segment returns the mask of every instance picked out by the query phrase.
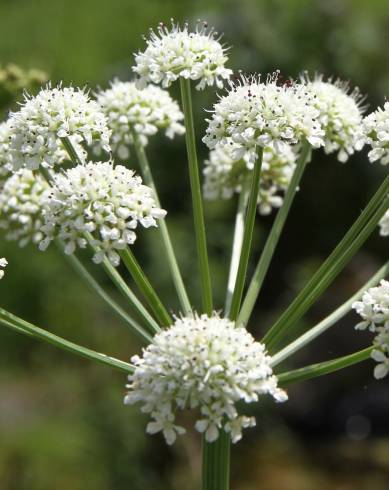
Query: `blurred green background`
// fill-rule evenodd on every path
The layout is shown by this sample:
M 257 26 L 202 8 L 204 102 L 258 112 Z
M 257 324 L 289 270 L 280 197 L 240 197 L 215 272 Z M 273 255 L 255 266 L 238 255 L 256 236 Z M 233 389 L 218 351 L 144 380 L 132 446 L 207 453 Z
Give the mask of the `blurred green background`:
M 0 66 L 16 63 L 26 69 L 46 70 L 52 80 L 104 88 L 112 77 L 131 79 L 132 53 L 145 46 L 141 36 L 160 21 L 205 19 L 220 32 L 231 47 L 230 67 L 248 72 L 265 72 L 280 68 L 284 75 L 296 77 L 301 70 L 317 71 L 347 79 L 365 93 L 371 110 L 383 102 L 389 83 L 389 8 L 387 0 L 243 0 L 237 1 L 173 0 L 136 2 L 131 0 L 0 0 Z M 145 436 L 146 419 L 136 409 L 122 406 L 125 377 L 0 328 L 0 490 L 69 490 L 174 489 L 190 490 L 198 488 L 200 439 L 191 432 L 172 448 L 167 448 L 159 436 Z M 257 409 L 258 427 L 247 432 L 242 443 L 233 449 L 232 488 L 239 490 L 381 490 L 389 488 L 389 381 L 373 381 L 371 361 L 344 372 L 289 388 L 290 402 L 283 407 L 265 403 Z M 252 322 L 252 331 L 259 336 L 291 299 L 335 245 L 362 208 L 384 174 L 385 168 L 367 163 L 365 150 L 344 165 L 317 153 L 304 178 Z M 0 238 L 0 255 L 8 258 L 7 278 L 0 284 L 1 306 L 65 337 L 126 360 L 140 348 L 126 329 L 85 287 L 54 248 L 43 254 L 31 247 L 22 250 Z M 183 139 L 170 142 L 156 136 L 148 150 L 184 272 L 193 296 L 199 299 Z M 353 293 L 387 258 L 388 241 L 375 234 L 326 294 L 305 318 L 301 328 L 314 324 Z M 218 308 L 222 305 L 236 201 L 209 203 L 206 210 L 213 279 Z M 369 335 L 353 333 L 356 318 L 351 314 L 326 335 L 291 360 L 284 368 L 320 361 L 355 350 L 370 343 Z M 160 257 L 158 236 L 155 231 L 140 236 L 135 250 L 167 304 L 177 306 L 164 262 Z M 204 108 L 209 108 L 217 96 L 211 89 L 194 95 L 199 142 L 204 130 Z M 0 69 L 0 101 L 5 107 L 20 91 Z M 273 217 L 259 218 L 256 236 L 256 257 Z M 37 84 L 42 74 L 30 74 Z M 207 156 L 204 146 L 200 147 L 201 158 Z M 97 268 L 94 272 L 110 287 Z

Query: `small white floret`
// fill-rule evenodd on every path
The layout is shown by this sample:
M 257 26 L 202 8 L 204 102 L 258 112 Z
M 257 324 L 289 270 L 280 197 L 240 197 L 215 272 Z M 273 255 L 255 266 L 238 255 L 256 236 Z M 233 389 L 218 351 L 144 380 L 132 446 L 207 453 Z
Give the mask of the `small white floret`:
M 58 86 L 53 88 L 49 85 L 34 97 L 26 95 L 19 111 L 12 113 L 9 120 L 10 136 L 9 148 L 14 170 L 25 167 L 31 170 L 37 169 L 41 166 L 52 167 L 59 165 L 69 158 L 62 145 L 61 138 L 69 138 L 73 145 L 79 148 L 79 144 L 83 143 L 87 145 L 98 144 L 106 151 L 110 151 L 109 140 L 110 133 L 107 125 L 107 121 L 98 104 L 90 98 L 88 92 L 80 88 Z
M 374 348 L 371 356 L 378 364 L 375 369 L 374 374 L 377 379 L 383 378 L 388 374 L 389 368 L 389 281 L 382 280 L 379 286 L 373 287 L 367 290 L 363 295 L 361 301 L 354 302 L 352 306 L 361 317 L 363 321 L 356 325 L 356 329 L 362 330 L 367 329 L 376 334 L 373 342 Z
M 383 108 L 378 108 L 376 111 L 365 117 L 363 124 L 367 144 L 371 146 L 371 149 L 368 154 L 369 160 L 372 162 L 378 161 L 383 165 L 389 164 L 389 102 L 385 102 Z
M 136 135 L 141 145 L 146 147 L 149 137 L 164 129 L 166 137 L 171 139 L 177 134 L 183 134 L 185 129 L 181 122 L 184 117 L 177 102 L 173 100 L 167 91 L 153 85 L 149 85 L 143 89 L 139 89 L 134 82 L 123 82 L 115 80 L 109 89 L 96 93 L 97 101 L 107 118 L 109 127 L 111 131 L 111 148 L 122 160 L 129 157 L 129 146 L 133 144 L 133 136 Z
M 86 233 L 91 234 L 93 245 L 98 249 L 93 258 L 94 262 L 100 263 L 107 257 L 114 266 L 118 266 L 120 262 L 119 251 L 134 243 L 136 236 L 135 230 L 139 224 L 146 228 L 157 225 L 157 221 L 165 216 L 166 212 L 157 206 L 154 198 L 152 189 L 142 184 L 142 179 L 132 171 L 121 165 L 115 165 L 111 162 L 89 162 L 53 176 L 52 188 L 45 200 L 45 223 L 42 229 L 45 236 L 39 247 L 44 250 L 53 238 L 59 237 L 65 244 L 65 252 L 70 255 L 78 248 L 85 248 L 87 244 Z
M 186 23 L 183 28 L 172 22 L 171 30 L 161 23 L 156 31 L 151 30 L 149 37 L 146 41 L 146 49 L 142 52 L 138 52 L 135 56 L 135 65 L 132 70 L 139 76 L 139 85 L 144 86 L 148 83 L 160 84 L 165 88 L 181 77 L 187 79 L 197 81 L 196 89 L 203 89 L 207 86 L 217 85 L 220 89 L 223 85 L 223 81 L 230 78 L 232 71 L 224 67 L 227 61 L 226 48 L 220 43 L 220 39 L 212 29 L 208 30 L 205 23 L 198 24 L 195 30 L 191 31 Z

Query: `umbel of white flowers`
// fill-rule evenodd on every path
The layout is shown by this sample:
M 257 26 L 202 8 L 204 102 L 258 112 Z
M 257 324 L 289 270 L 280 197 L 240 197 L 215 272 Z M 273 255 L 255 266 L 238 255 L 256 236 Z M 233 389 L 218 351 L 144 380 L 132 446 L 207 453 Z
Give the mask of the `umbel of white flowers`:
M 46 88 L 41 90 L 36 97 L 25 95 L 25 100 L 18 112 L 11 113 L 9 121 L 10 133 L 9 151 L 14 170 L 25 167 L 31 170 L 37 169 L 41 166 L 52 167 L 61 163 L 68 158 L 63 148 L 60 138 L 68 137 L 74 145 L 78 146 L 82 141 L 89 145 L 96 141 L 105 151 L 110 151 L 109 141 L 110 133 L 107 125 L 107 121 L 98 104 L 89 98 L 88 92 L 79 88 L 58 86 L 52 89 L 49 84 Z
M 212 442 L 218 438 L 221 430 L 231 433 L 232 442 L 241 440 L 243 428 L 255 425 L 255 418 L 239 415 L 236 405 L 239 401 L 250 403 L 258 401 L 260 395 L 271 394 L 277 402 L 287 401 L 287 394 L 277 386 L 277 378 L 273 374 L 270 365 L 271 358 L 266 354 L 265 345 L 255 341 L 245 328 L 236 326 L 234 322 L 221 318 L 216 313 L 210 317 L 204 314 L 177 318 L 171 327 L 157 334 L 150 345 L 144 349 L 142 357 L 134 356 L 131 360 L 135 365 L 134 374 L 129 376 L 128 394 L 125 398 L 125 404 L 141 403 L 143 412 L 150 414 L 152 420 L 147 427 L 147 432 L 152 434 L 162 431 L 167 443 L 173 444 L 177 436 L 184 433 L 185 429 L 176 423 L 177 410 L 196 409 L 200 412 L 194 428 L 204 434 L 207 441 Z
M 209 159 L 205 161 L 205 165 L 203 170 L 204 176 L 203 192 L 205 198 L 211 200 L 219 198 L 228 199 L 232 197 L 235 193 L 240 193 L 245 186 L 250 182 L 250 178 L 253 165 L 243 159 L 235 161 L 233 157 L 233 147 L 230 145 L 218 146 L 213 150 L 210 151 Z M 260 214 L 264 215 L 268 214 L 275 208 L 279 208 L 283 202 L 283 192 L 287 189 L 295 168 L 296 154 L 291 147 L 285 147 L 283 153 L 279 154 L 275 153 L 271 148 L 265 147 L 263 155 L 263 159 L 260 182 L 260 187 L 258 199 L 258 207 Z
M 6 259 L 4 258 L 0 258 L 0 278 L 1 280 L 4 276 L 4 270 L 1 269 L 4 269 L 7 265 L 8 263 Z
M 24 246 L 30 241 L 36 244 L 40 242 L 43 238 L 43 234 L 41 230 L 43 223 L 42 212 L 42 208 L 45 197 L 49 191 L 49 186 L 45 180 L 39 175 L 34 176 L 30 170 L 22 169 L 12 175 L 5 181 L 0 193 L 0 228 L 7 230 L 5 237 L 8 240 L 14 240 L 18 242 L 20 246 Z
M 161 22 L 156 31 L 151 30 L 150 35 L 146 42 L 146 50 L 135 55 L 135 65 L 132 70 L 138 75 L 140 85 L 143 86 L 148 83 L 162 84 L 163 87 L 168 87 L 180 77 L 198 82 L 195 88 L 200 89 L 216 84 L 220 89 L 223 85 L 223 80 L 228 79 L 232 74 L 232 70 L 225 68 L 225 64 L 228 60 L 225 47 L 221 44 L 216 32 L 207 28 L 207 23 L 198 23 L 194 31 L 190 31 L 189 27 L 186 23 L 183 28 L 172 21 L 171 30 Z
M 371 355 L 372 358 L 379 363 L 374 370 L 374 374 L 377 379 L 385 377 L 389 372 L 389 281 L 382 280 L 379 286 L 370 288 L 364 293 L 361 301 L 355 302 L 352 306 L 361 317 L 363 321 L 357 324 L 355 328 L 359 330 L 369 329 L 373 333 L 377 334 L 373 342 L 374 348 Z
M 374 112 L 365 117 L 363 124 L 367 142 L 372 148 L 368 155 L 371 162 L 379 161 L 383 165 L 389 164 L 389 102 L 386 102 L 383 108 L 379 108 Z
M 54 175 L 51 190 L 43 202 L 45 223 L 42 229 L 45 237 L 40 244 L 40 248 L 44 250 L 53 238 L 59 237 L 65 244 L 65 250 L 66 254 L 72 254 L 77 247 L 83 248 L 87 246 L 86 233 L 91 234 L 94 246 L 98 251 L 93 258 L 96 263 L 100 263 L 106 255 L 114 266 L 119 265 L 120 259 L 117 251 L 123 249 L 134 242 L 136 238 L 135 230 L 139 224 L 146 228 L 156 225 L 156 220 L 163 218 L 167 212 L 156 206 L 152 189 L 142 184 L 142 179 L 132 171 L 121 165 L 114 165 L 110 162 L 91 162 L 71 168 L 65 172 Z
M 156 134 L 158 130 L 164 130 L 167 137 L 171 139 L 177 134 L 185 133 L 185 128 L 180 122 L 184 117 L 177 102 L 173 100 L 167 91 L 153 85 L 148 85 L 142 90 L 138 88 L 134 82 L 123 82 L 116 80 L 111 83 L 111 88 L 96 93 L 97 101 L 107 118 L 109 127 L 112 132 L 110 141 L 112 149 L 122 160 L 129 157 L 129 145 L 133 144 L 133 132 L 137 137 L 141 145 L 146 146 L 148 142 L 148 137 Z
M 302 82 L 306 84 L 307 88 L 315 95 L 314 102 L 315 107 L 319 112 L 319 121 L 324 131 L 324 151 L 328 154 L 337 152 L 338 161 L 346 162 L 350 156 L 356 151 L 361 150 L 364 145 L 364 138 L 362 129 L 363 113 L 365 109 L 361 104 L 364 99 L 357 88 L 350 92 L 348 84 L 339 80 L 332 82 L 331 80 L 325 81 L 322 75 L 318 75 L 311 81 L 306 74 L 302 78 Z
M 231 83 L 229 91 L 214 105 L 212 117 L 208 120 L 209 124 L 203 141 L 212 149 L 219 145 L 231 145 L 233 149 L 233 159 L 238 160 L 244 158 L 247 162 L 255 163 L 257 156 L 257 146 L 264 147 L 269 147 L 279 154 L 288 150 L 289 145 L 294 145 L 305 139 L 314 147 L 324 146 L 324 133 L 319 120 L 320 113 L 314 104 L 315 97 L 312 93 L 304 84 L 290 83 L 279 84 L 279 73 L 277 72 L 262 82 L 259 76 L 243 77 L 235 83 Z

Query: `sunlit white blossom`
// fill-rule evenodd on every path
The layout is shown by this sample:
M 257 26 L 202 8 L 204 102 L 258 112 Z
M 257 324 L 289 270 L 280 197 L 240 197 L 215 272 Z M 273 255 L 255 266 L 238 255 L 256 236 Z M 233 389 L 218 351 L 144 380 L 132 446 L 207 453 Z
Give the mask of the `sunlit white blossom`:
M 324 133 L 319 120 L 320 113 L 314 105 L 315 100 L 314 96 L 304 84 L 292 83 L 279 84 L 278 72 L 267 78 L 265 82 L 261 82 L 260 77 L 243 77 L 236 83 L 230 84 L 230 90 L 214 105 L 212 117 L 208 120 L 209 124 L 203 141 L 212 149 L 219 145 L 231 145 L 234 151 L 234 159 L 244 158 L 252 163 L 257 159 L 257 146 L 272 148 L 275 152 L 280 153 L 287 150 L 287 146 L 296 144 L 305 139 L 314 147 L 318 147 L 324 144 Z
M 115 80 L 109 89 L 96 94 L 97 100 L 108 120 L 108 125 L 112 132 L 111 141 L 112 150 L 117 153 L 120 158 L 125 160 L 129 155 L 129 145 L 133 144 L 133 131 L 143 146 L 147 145 L 149 136 L 156 134 L 158 130 L 164 130 L 167 137 L 171 139 L 177 134 L 183 134 L 186 130 L 180 122 L 184 117 L 177 102 L 172 99 L 168 92 L 154 85 L 149 85 L 142 90 L 138 88 L 134 82 L 122 82 Z
M 193 32 L 186 23 L 183 28 L 173 22 L 170 29 L 161 22 L 156 31 L 151 30 L 149 36 L 146 40 L 146 50 L 135 55 L 135 65 L 132 70 L 138 75 L 140 84 L 151 83 L 160 84 L 164 87 L 168 87 L 180 77 L 191 80 L 198 81 L 197 88 L 204 89 L 206 85 L 210 86 L 216 84 L 220 89 L 223 85 L 223 80 L 228 79 L 233 71 L 224 67 L 227 60 L 226 49 L 221 43 L 219 38 L 214 30 L 208 30 L 206 23 L 199 23 Z
M 361 150 L 364 144 L 362 125 L 364 108 L 360 105 L 363 98 L 357 88 L 350 92 L 348 84 L 339 80 L 332 82 L 331 80 L 325 81 L 321 75 L 316 77 L 311 81 L 306 75 L 302 80 L 316 97 L 314 104 L 319 111 L 319 120 L 325 132 L 324 141 L 324 149 L 327 154 L 336 152 L 339 161 L 344 162 L 356 151 Z
M 134 242 L 136 238 L 135 230 L 139 224 L 146 228 L 157 225 L 156 220 L 164 217 L 167 212 L 156 206 L 152 189 L 142 184 L 142 179 L 132 171 L 121 165 L 114 166 L 112 162 L 89 162 L 53 176 L 52 189 L 45 201 L 45 224 L 42 229 L 46 236 L 40 245 L 40 249 L 45 249 L 53 238 L 58 236 L 66 245 L 65 250 L 66 254 L 72 254 L 77 247 L 84 248 L 87 243 L 85 234 L 90 232 L 94 245 L 98 250 L 93 259 L 96 263 L 100 263 L 106 255 L 115 267 L 121 262 L 117 251 L 123 249 Z
M 389 371 L 389 281 L 382 280 L 379 286 L 373 287 L 367 290 L 363 295 L 361 301 L 355 302 L 352 306 L 361 317 L 363 321 L 357 324 L 355 328 L 361 330 L 368 329 L 372 332 L 377 334 L 373 342 L 374 348 L 371 357 L 380 364 L 376 366 L 374 374 L 377 379 L 385 377 Z
M 8 264 L 7 260 L 4 258 L 0 258 L 0 278 L 1 280 L 4 276 L 4 270 L 3 270 Z
M 247 187 L 250 183 L 251 172 L 253 165 L 243 159 L 235 161 L 233 148 L 229 145 L 219 146 L 210 151 L 209 159 L 205 161 L 203 190 L 205 198 L 211 200 L 219 198 L 228 199 L 232 197 L 234 193 L 240 193 L 243 185 Z M 295 167 L 296 155 L 294 151 L 289 147 L 285 147 L 285 151 L 281 154 L 277 154 L 271 148 L 265 147 L 263 155 L 263 160 L 260 179 L 260 187 L 258 201 L 259 212 L 264 215 L 268 214 L 275 208 L 279 208 L 283 202 L 283 193 L 287 188 L 290 182 Z
M 30 240 L 34 243 L 38 243 L 42 240 L 43 236 L 41 229 L 43 224 L 42 211 L 42 204 L 45 197 L 49 191 L 49 186 L 43 178 L 38 175 L 36 176 L 29 170 L 25 169 L 21 169 L 6 180 L 0 194 L 0 227 L 6 230 L 5 238 L 8 240 L 13 240 L 18 242 L 20 246 L 25 246 Z
M 105 150 L 109 152 L 109 131 L 106 118 L 97 103 L 91 100 L 86 90 L 72 87 L 64 87 L 60 85 L 55 88 L 48 87 L 40 91 L 36 97 L 27 95 L 19 111 L 11 114 L 9 122 L 11 130 L 10 151 L 14 170 L 24 167 L 33 170 L 40 166 L 53 167 L 62 163 L 68 157 L 62 146 L 61 138 L 69 137 L 74 146 L 84 141 L 87 145 L 98 144 Z
M 10 131 L 9 122 L 7 121 L 0 124 L 0 177 L 1 181 L 4 177 L 6 177 L 10 174 L 13 168 L 11 161 L 10 153 L 9 149 L 10 137 Z
M 371 162 L 380 161 L 381 164 L 385 165 L 389 164 L 389 102 L 386 101 L 383 108 L 379 108 L 374 112 L 365 117 L 363 124 L 367 142 L 372 148 L 368 154 L 369 159 Z
M 185 429 L 176 423 L 177 410 L 190 409 L 198 409 L 199 417 L 195 424 L 196 430 L 205 434 L 206 441 L 211 442 L 217 439 L 221 430 L 230 432 L 234 443 L 242 438 L 242 429 L 255 425 L 255 418 L 239 415 L 236 404 L 240 401 L 247 403 L 257 402 L 261 395 L 271 394 L 278 403 L 287 400 L 287 394 L 277 386 L 277 379 L 273 374 L 270 365 L 271 358 L 267 354 L 264 345 L 255 341 L 245 328 L 236 326 L 234 322 L 221 318 L 216 313 L 210 317 L 206 315 L 177 318 L 171 327 L 157 334 L 150 345 L 144 349 L 142 357 L 134 356 L 131 361 L 135 366 L 134 374 L 129 376 L 128 394 L 125 399 L 126 404 L 142 403 L 142 412 L 149 413 L 152 419 L 147 428 L 147 432 L 152 433 L 162 431 L 168 444 L 172 444 L 178 435 L 184 433 Z

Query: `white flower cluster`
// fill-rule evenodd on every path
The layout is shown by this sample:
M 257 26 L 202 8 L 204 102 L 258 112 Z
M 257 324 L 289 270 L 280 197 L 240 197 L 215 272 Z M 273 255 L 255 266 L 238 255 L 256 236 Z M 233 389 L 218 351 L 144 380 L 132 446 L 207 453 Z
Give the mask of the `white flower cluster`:
M 227 61 L 226 50 L 222 45 L 213 30 L 208 30 L 206 23 L 198 24 L 194 32 L 190 31 L 187 24 L 182 28 L 172 22 L 171 30 L 161 23 L 155 33 L 152 29 L 149 37 L 146 41 L 147 46 L 144 52 L 140 52 L 134 56 L 136 64 L 132 69 L 138 75 L 140 84 L 149 83 L 162 84 L 163 87 L 168 87 L 180 77 L 187 79 L 198 81 L 196 89 L 204 89 L 206 85 L 210 86 L 216 84 L 220 89 L 223 85 L 223 80 L 230 78 L 232 71 L 224 67 Z
M 348 84 L 338 80 L 333 83 L 330 81 L 324 81 L 322 76 L 318 76 L 311 82 L 306 76 L 303 81 L 316 97 L 314 105 L 319 111 L 319 121 L 325 131 L 324 142 L 324 149 L 327 154 L 337 152 L 338 161 L 346 162 L 353 153 L 362 149 L 364 142 L 362 127 L 362 119 L 363 109 L 360 104 L 362 100 L 362 96 L 357 88 L 350 92 Z
M 68 158 L 59 138 L 69 137 L 74 146 L 84 142 L 89 145 L 96 142 L 107 151 L 110 151 L 109 142 L 110 132 L 107 126 L 107 121 L 98 104 L 90 99 L 88 93 L 82 89 L 71 87 L 62 87 L 61 85 L 55 88 L 48 87 L 40 91 L 36 97 L 26 96 L 24 102 L 19 111 L 11 114 L 9 121 L 11 130 L 10 151 L 14 170 L 25 167 L 31 170 L 37 169 L 40 165 L 51 167 L 60 164 Z
M 9 124 L 8 122 L 0 123 L 0 178 L 1 180 L 8 176 L 11 172 L 13 168 L 10 157 L 9 148 L 10 136 L 11 136 Z
M 143 146 L 147 145 L 149 136 L 156 134 L 159 129 L 164 129 L 167 137 L 171 139 L 177 134 L 185 133 L 185 128 L 180 122 L 184 117 L 177 102 L 172 99 L 168 92 L 154 85 L 149 85 L 142 90 L 138 88 L 134 82 L 122 82 L 115 80 L 111 85 L 110 89 L 96 93 L 97 101 L 108 120 L 108 125 L 112 132 L 111 141 L 112 150 L 123 160 L 129 157 L 129 147 L 133 142 L 132 132 L 135 132 Z
M 252 166 L 243 159 L 235 161 L 233 157 L 233 148 L 229 145 L 219 146 L 210 151 L 209 159 L 205 161 L 203 192 L 205 198 L 211 200 L 219 198 L 228 199 L 232 197 L 234 193 L 240 193 L 242 190 L 242 186 L 249 184 L 251 175 Z M 286 190 L 289 184 L 295 168 L 296 155 L 290 146 L 289 148 L 281 154 L 277 154 L 271 148 L 265 147 L 263 154 L 263 158 L 260 182 L 260 187 L 258 201 L 258 206 L 260 214 L 265 215 L 269 214 L 273 208 L 277 208 L 281 206 L 283 201 L 282 193 Z
M 136 237 L 135 230 L 139 223 L 146 228 L 156 225 L 156 220 L 164 217 L 166 212 L 156 206 L 152 189 L 143 185 L 140 176 L 134 176 L 134 172 L 120 165 L 114 166 L 112 162 L 91 162 L 70 169 L 63 173 L 54 174 L 51 193 L 47 197 L 45 201 L 45 224 L 42 229 L 46 236 L 39 246 L 43 251 L 57 235 L 66 245 L 65 250 L 66 254 L 72 254 L 77 247 L 84 248 L 87 244 L 85 234 L 90 233 L 93 238 L 93 244 L 98 250 L 93 259 L 96 263 L 100 263 L 106 255 L 114 267 L 119 264 L 120 258 L 117 252 L 135 241 Z
M 379 363 L 375 369 L 374 374 L 377 379 L 385 377 L 389 372 L 389 281 L 382 280 L 379 286 L 370 288 L 364 293 L 361 301 L 355 302 L 352 306 L 361 317 L 363 321 L 357 324 L 355 328 L 359 330 L 364 330 L 367 328 L 372 332 L 377 334 L 374 340 L 374 348 L 371 357 Z
M 0 227 L 7 230 L 5 238 L 8 240 L 14 240 L 18 242 L 20 246 L 24 246 L 30 241 L 36 244 L 42 240 L 43 236 L 41 229 L 43 224 L 42 211 L 42 207 L 45 197 L 49 191 L 49 186 L 45 180 L 39 176 L 34 176 L 30 170 L 22 169 L 9 177 L 5 182 L 0 194 Z
M 150 414 L 153 420 L 147 427 L 147 432 L 152 434 L 162 431 L 168 444 L 174 443 L 176 436 L 185 432 L 184 428 L 176 424 L 176 410 L 191 409 L 199 409 L 200 414 L 195 426 L 196 430 L 205 434 L 206 440 L 210 442 L 217 440 L 220 429 L 231 433 L 232 441 L 236 442 L 241 439 L 243 428 L 255 425 L 255 418 L 239 415 L 235 404 L 240 401 L 247 403 L 256 402 L 262 394 L 271 394 L 277 401 L 282 402 L 287 399 L 286 393 L 277 386 L 277 378 L 273 374 L 270 365 L 271 358 L 266 354 L 264 345 L 256 341 L 244 328 L 238 327 L 228 319 L 222 319 L 215 313 L 211 318 L 206 315 L 177 318 L 171 327 L 157 334 L 152 342 L 143 352 L 143 357 L 134 356 L 131 360 L 135 365 L 134 374 L 129 376 L 129 392 L 125 398 L 125 404 L 143 403 L 142 411 Z
M 8 263 L 6 259 L 4 258 L 0 258 L 0 268 L 5 268 L 6 267 Z M 0 269 L 0 278 L 1 280 L 4 276 L 4 270 L 2 270 Z
M 380 229 L 380 234 L 383 236 L 389 236 L 389 210 L 387 210 L 385 214 L 382 218 L 379 223 Z
M 385 165 L 389 164 L 389 102 L 386 101 L 383 108 L 379 108 L 374 112 L 365 117 L 363 124 L 367 142 L 372 148 L 368 155 L 370 161 L 373 162 L 380 160 L 381 165 Z
M 295 145 L 305 138 L 313 147 L 318 147 L 324 144 L 324 133 L 319 120 L 320 113 L 315 106 L 315 97 L 305 85 L 291 82 L 280 85 L 278 81 L 278 72 L 267 78 L 266 83 L 261 83 L 259 77 L 242 78 L 238 83 L 231 84 L 230 91 L 216 103 L 203 141 L 212 149 L 219 145 L 232 145 L 234 152 L 234 159 L 244 158 L 252 164 L 257 157 L 256 146 L 269 147 L 278 153 L 286 152 L 289 145 Z

